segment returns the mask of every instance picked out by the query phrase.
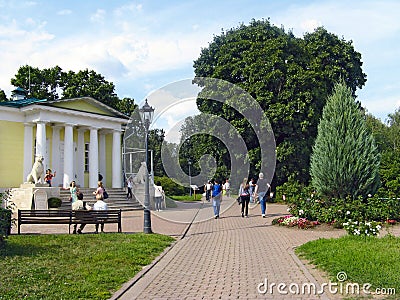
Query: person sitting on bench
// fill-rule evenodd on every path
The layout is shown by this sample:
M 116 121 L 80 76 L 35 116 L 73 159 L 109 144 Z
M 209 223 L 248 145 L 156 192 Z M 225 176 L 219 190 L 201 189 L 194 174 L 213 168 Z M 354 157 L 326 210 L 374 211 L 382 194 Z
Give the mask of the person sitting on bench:
M 79 192 L 77 195 L 77 198 L 78 200 L 72 204 L 72 210 L 90 210 L 90 207 L 83 202 L 83 193 Z M 82 230 L 83 230 L 86 224 L 82 223 L 77 231 L 77 224 L 74 224 L 74 227 L 73 234 L 79 233 L 77 234 L 82 234 Z
M 96 194 L 96 202 L 93 206 L 93 210 L 107 210 L 108 208 L 107 204 L 103 201 L 103 196 L 100 192 L 99 194 Z M 95 233 L 98 233 L 99 224 L 95 224 Z M 101 223 L 101 231 L 103 234 L 104 230 L 104 223 Z

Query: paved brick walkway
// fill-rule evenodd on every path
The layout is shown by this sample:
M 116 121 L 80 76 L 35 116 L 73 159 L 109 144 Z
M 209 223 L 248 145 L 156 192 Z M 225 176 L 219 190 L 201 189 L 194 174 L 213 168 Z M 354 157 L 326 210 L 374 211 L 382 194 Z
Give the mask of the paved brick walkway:
M 274 283 L 296 284 L 301 288 L 302 284 L 307 283 L 314 284 L 318 287 L 324 280 L 318 276 L 313 276 L 294 254 L 293 247 L 300 245 L 308 241 L 324 237 L 339 237 L 345 233 L 341 230 L 324 231 L 311 229 L 305 230 L 272 226 L 271 222 L 273 218 L 287 213 L 285 206 L 273 204 L 268 205 L 268 218 L 261 218 L 259 205 L 250 210 L 250 218 L 241 218 L 239 205 L 233 204 L 218 220 L 212 219 L 192 224 L 184 237 L 177 242 L 161 259 L 146 272 L 141 273 L 114 295 L 113 299 L 332 299 L 332 294 L 328 297 L 324 295 L 292 295 L 286 287 L 287 294 L 280 294 L 276 286 L 262 294 L 265 285 L 260 285 L 260 292 L 257 287 L 266 280 L 269 286 Z M 154 232 L 167 233 L 156 230 L 157 225 L 161 220 L 153 216 Z

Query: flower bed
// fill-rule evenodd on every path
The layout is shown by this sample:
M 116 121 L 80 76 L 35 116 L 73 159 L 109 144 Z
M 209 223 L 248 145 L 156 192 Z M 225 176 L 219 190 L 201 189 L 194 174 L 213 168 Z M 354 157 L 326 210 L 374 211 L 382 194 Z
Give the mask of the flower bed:
M 280 217 L 273 220 L 272 223 L 273 225 L 277 225 L 291 227 L 297 227 L 301 229 L 306 229 L 314 227 L 321 224 L 317 221 L 312 221 L 308 220 L 305 218 L 301 218 L 296 216 L 290 215 L 285 215 L 287 216 Z
M 378 236 L 381 229 L 382 228 L 379 222 L 371 221 L 353 221 L 349 219 L 347 222 L 343 223 L 343 226 L 350 235 L 357 235 L 374 236 Z

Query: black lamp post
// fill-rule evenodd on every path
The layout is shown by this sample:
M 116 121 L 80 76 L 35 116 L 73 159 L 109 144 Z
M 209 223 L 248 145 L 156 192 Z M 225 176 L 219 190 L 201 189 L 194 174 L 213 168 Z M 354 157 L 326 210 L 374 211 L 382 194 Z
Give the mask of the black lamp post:
M 144 212 L 144 233 L 152 233 L 151 224 L 150 206 L 149 185 L 148 157 L 148 133 L 150 124 L 151 124 L 154 112 L 154 108 L 149 105 L 146 98 L 144 105 L 139 110 L 140 115 L 142 123 L 145 129 L 145 151 L 146 173 L 145 189 Z
M 188 160 L 188 166 L 189 180 L 189 184 L 190 196 L 192 196 L 192 192 L 191 181 L 191 162 L 192 164 L 191 160 Z

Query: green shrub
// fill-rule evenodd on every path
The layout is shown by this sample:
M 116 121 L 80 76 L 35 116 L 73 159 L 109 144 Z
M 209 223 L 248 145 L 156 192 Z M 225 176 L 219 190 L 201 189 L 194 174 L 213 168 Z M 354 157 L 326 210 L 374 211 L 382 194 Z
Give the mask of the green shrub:
M 11 231 L 11 227 L 13 222 L 12 217 L 12 211 L 10 207 L 3 208 L 3 203 L 5 199 L 9 197 L 10 194 L 8 190 L 4 193 L 0 193 L 0 247 L 3 246 L 8 235 L 10 235 Z
M 377 195 L 364 199 L 361 196 L 355 199 L 349 196 L 345 199 L 327 199 L 316 194 L 311 197 L 304 193 L 300 193 L 298 196 L 296 201 L 289 203 L 289 210 L 290 214 L 310 220 L 317 220 L 324 223 L 334 224 L 337 227 L 342 227 L 343 223 L 348 223 L 350 220 L 360 222 L 385 222 L 388 220 L 394 220 L 399 221 L 400 215 L 400 201 L 395 197 L 382 198 Z
M 48 207 L 51 208 L 57 208 L 61 207 L 62 203 L 62 200 L 60 198 L 54 197 L 50 197 L 52 198 L 48 198 Z
M 181 195 L 185 195 L 189 192 L 188 191 L 185 187 L 177 183 L 170 178 L 165 176 L 161 177 L 156 176 L 155 175 L 154 180 L 155 183 L 160 182 L 161 185 L 166 195 L 174 195 L 176 196 Z
M 280 201 L 282 199 L 284 202 L 289 203 L 295 203 L 301 198 L 306 198 L 311 196 L 313 190 L 312 187 L 307 187 L 302 184 L 296 180 L 289 179 L 289 181 L 284 183 L 282 186 L 278 186 L 276 189 L 276 201 Z

